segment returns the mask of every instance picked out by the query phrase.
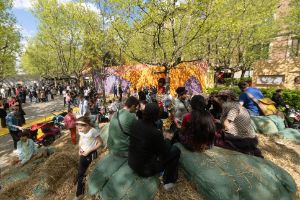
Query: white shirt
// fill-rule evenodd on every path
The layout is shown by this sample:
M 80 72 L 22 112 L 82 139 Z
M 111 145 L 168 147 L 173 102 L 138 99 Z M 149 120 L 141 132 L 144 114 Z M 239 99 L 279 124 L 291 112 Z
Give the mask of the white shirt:
M 84 91 L 84 96 L 89 96 L 89 90 L 87 89 L 85 90 Z
M 97 137 L 100 136 L 100 132 L 98 132 L 95 128 L 91 128 L 88 133 L 84 134 L 86 133 L 79 132 L 80 137 L 79 144 L 80 149 L 86 152 L 96 147 L 97 143 Z
M 1 92 L 0 90 L 2 97 L 2 98 L 6 98 L 5 93 L 5 89 L 3 88 L 1 88 Z
M 79 112 L 80 116 L 82 116 L 89 115 L 90 113 L 88 102 L 88 101 L 84 99 L 85 100 L 80 101 L 79 104 Z

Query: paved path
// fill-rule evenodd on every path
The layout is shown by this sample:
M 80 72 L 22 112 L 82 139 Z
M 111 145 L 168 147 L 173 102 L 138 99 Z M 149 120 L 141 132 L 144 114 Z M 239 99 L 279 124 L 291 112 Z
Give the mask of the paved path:
M 23 108 L 26 114 L 25 116 L 26 122 L 27 125 L 38 122 L 46 120 L 49 115 L 54 111 L 60 111 L 64 109 L 63 104 L 63 98 L 58 96 L 56 96 L 56 100 L 45 103 L 26 103 Z M 11 137 L 8 133 L 7 129 L 0 128 L 0 135 L 4 135 L 0 137 L 0 170 L 4 170 L 9 164 L 10 157 L 13 150 L 13 142 Z

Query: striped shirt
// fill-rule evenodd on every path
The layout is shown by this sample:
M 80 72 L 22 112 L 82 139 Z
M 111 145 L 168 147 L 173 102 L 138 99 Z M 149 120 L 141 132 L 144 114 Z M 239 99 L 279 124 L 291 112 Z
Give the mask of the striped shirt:
M 233 135 L 245 138 L 246 137 L 250 138 L 254 138 L 255 134 L 254 130 L 251 125 L 251 119 L 249 113 L 246 108 L 242 107 L 238 102 L 227 102 L 222 105 L 223 109 L 221 117 L 221 121 L 223 125 L 226 119 L 230 122 L 226 128 L 226 132 L 227 132 Z

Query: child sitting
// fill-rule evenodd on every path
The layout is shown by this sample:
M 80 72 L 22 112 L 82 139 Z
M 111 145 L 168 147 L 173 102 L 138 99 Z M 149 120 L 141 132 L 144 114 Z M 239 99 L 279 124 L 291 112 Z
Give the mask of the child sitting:
M 20 135 L 20 139 L 17 144 L 17 148 L 18 162 L 20 166 L 22 166 L 28 162 L 33 156 L 37 154 L 37 147 L 33 140 L 28 138 L 29 134 L 29 132 L 25 130 L 26 131 L 21 132 Z

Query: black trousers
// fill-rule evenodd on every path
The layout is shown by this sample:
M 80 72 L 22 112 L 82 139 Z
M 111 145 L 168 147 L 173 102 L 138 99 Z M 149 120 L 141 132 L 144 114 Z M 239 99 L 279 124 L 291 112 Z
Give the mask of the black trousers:
M 84 181 L 85 173 L 87 170 L 89 166 L 93 159 L 94 160 L 97 156 L 97 151 L 93 151 L 95 152 L 91 152 L 88 156 L 80 156 L 78 171 L 77 178 L 77 188 L 76 195 L 77 197 L 83 194 L 84 194 L 84 185 L 85 185 Z
M 178 176 L 178 172 L 179 160 L 181 152 L 180 151 L 176 146 L 172 146 L 168 155 L 166 159 L 162 161 L 158 160 L 154 160 L 143 168 L 138 167 L 138 168 L 133 170 L 138 174 L 138 175 L 144 177 L 148 177 L 153 176 L 159 173 L 164 171 L 163 178 L 163 180 L 164 184 L 173 183 L 177 182 Z
M 20 139 L 19 135 L 19 131 L 15 131 L 9 130 L 9 131 L 14 143 L 14 149 L 17 149 L 17 143 Z

